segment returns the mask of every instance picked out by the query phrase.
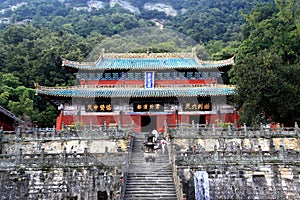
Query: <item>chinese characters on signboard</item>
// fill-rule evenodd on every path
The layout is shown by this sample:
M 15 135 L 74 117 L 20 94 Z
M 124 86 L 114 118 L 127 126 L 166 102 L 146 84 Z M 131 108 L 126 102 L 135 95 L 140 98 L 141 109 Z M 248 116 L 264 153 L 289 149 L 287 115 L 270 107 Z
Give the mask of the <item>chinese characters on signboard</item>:
M 91 104 L 86 104 L 85 107 L 85 111 L 88 112 L 112 112 L 112 105 L 109 103 L 89 103 Z
M 183 110 L 186 111 L 211 111 L 212 109 L 211 102 L 185 102 L 183 105 Z
M 135 103 L 133 104 L 133 108 L 134 112 L 155 112 L 164 111 L 164 107 L 163 103 L 148 103 L 144 102 L 146 103 Z
M 145 72 L 145 88 L 148 89 L 153 89 L 154 87 L 154 72 L 148 71 L 149 72 Z

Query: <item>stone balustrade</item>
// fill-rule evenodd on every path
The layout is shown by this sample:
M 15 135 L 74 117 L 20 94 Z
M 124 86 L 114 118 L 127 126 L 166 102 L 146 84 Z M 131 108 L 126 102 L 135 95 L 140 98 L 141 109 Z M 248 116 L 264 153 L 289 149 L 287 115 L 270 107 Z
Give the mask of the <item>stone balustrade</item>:
M 299 156 L 300 148 L 298 126 L 292 127 L 284 127 L 268 128 L 261 126 L 255 127 L 214 125 L 180 124 L 178 125 L 166 125 L 164 135 L 169 141 L 168 145 L 169 159 L 173 169 L 173 175 L 178 199 L 194 199 L 195 192 L 194 183 L 194 174 L 198 171 L 206 171 L 208 175 L 211 199 L 245 199 L 249 198 L 270 199 L 300 199 L 299 188 L 300 160 Z M 20 131 L 10 132 L 0 131 L 0 182 L 0 192 L 14 199 L 22 194 L 27 195 L 28 199 L 50 199 L 57 198 L 61 199 L 82 198 L 110 198 L 120 199 L 124 194 L 129 166 L 133 132 L 131 128 L 123 129 L 108 127 L 85 126 L 78 130 L 67 129 L 58 132 L 52 129 L 34 129 L 32 133 L 28 133 Z M 119 149 L 120 142 L 125 148 Z M 44 177 L 50 177 L 51 183 Z
M 204 152 L 200 154 L 194 154 L 184 153 L 180 155 L 176 155 L 176 164 L 179 165 L 191 166 L 196 165 L 221 165 L 228 164 L 234 165 L 239 164 L 243 165 L 252 164 L 284 164 L 299 165 L 300 163 L 299 152 L 284 152 L 282 155 L 281 152 L 275 152 L 270 155 L 269 152 L 266 152 L 261 154 L 258 152 L 250 152 L 252 153 L 247 152 L 238 155 L 236 152 L 219 151 L 217 152 Z
M 126 175 L 126 165 L 128 169 L 129 157 L 128 149 L 131 145 L 131 135 L 134 134 L 127 129 L 120 129 L 111 131 L 109 127 L 105 130 L 100 131 L 94 127 L 84 127 L 83 130 L 66 130 L 58 132 L 52 129 L 43 129 L 35 130 L 31 133 L 25 133 L 20 131 L 12 132 L 0 131 L 0 143 L 3 150 L 0 155 L 0 194 L 11 199 L 112 199 L 116 199 L 120 198 Z M 126 148 L 119 146 L 119 141 Z
M 300 161 L 299 154 L 300 150 L 299 131 L 297 124 L 293 127 L 282 127 L 279 125 L 275 128 L 267 128 L 263 126 L 253 127 L 249 127 L 243 126 L 238 128 L 232 125 L 228 126 L 183 124 L 166 126 L 165 136 L 169 137 L 172 156 L 173 171 L 175 178 L 177 187 L 183 191 L 177 191 L 180 199 L 195 199 L 194 174 L 198 171 L 206 171 L 209 175 L 209 181 L 210 195 L 212 199 L 245 199 L 249 198 L 266 199 L 299 199 L 300 195 L 297 191 L 299 190 L 300 186 L 298 182 Z
M 297 127 L 282 127 L 274 128 L 267 128 L 263 126 L 259 127 L 238 127 L 230 125 L 226 126 L 222 126 L 214 124 L 182 124 L 174 125 L 170 124 L 166 125 L 166 129 L 171 136 L 178 138 L 236 138 L 247 138 L 262 137 L 266 138 L 279 137 L 300 137 L 300 129 Z
M 19 140 L 25 141 L 46 140 L 50 141 L 56 140 L 60 141 L 65 140 L 73 140 L 96 139 L 109 139 L 113 138 L 115 139 L 126 138 L 130 135 L 134 134 L 132 124 L 128 125 L 125 125 L 121 127 L 97 126 L 93 125 L 89 126 L 81 126 L 81 129 L 72 129 L 67 127 L 63 130 L 57 131 L 54 129 L 45 129 L 35 128 L 31 130 L 26 130 L 22 131 L 18 129 L 19 130 L 13 131 L 6 131 L 0 130 L 0 138 L 3 142 Z
M 0 164 L 0 168 L 9 166 L 22 165 L 32 166 L 33 165 L 55 167 L 63 167 L 74 166 L 72 167 L 81 166 L 118 166 L 116 165 L 122 166 L 123 163 L 127 154 L 126 152 L 118 153 L 104 153 L 106 154 L 100 153 L 94 153 L 90 156 L 88 152 L 83 153 L 79 153 L 75 152 L 71 153 L 45 153 L 42 149 L 41 153 L 31 154 L 23 154 L 21 148 L 19 154 L 1 154 L 0 157 L 1 162 Z

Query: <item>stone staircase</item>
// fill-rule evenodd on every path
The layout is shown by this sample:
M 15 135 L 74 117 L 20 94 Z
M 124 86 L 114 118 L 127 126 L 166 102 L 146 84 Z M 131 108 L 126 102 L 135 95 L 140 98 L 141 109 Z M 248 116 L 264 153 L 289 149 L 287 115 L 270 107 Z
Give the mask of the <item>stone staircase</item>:
M 145 154 L 149 154 L 142 151 L 143 146 L 143 142 L 145 142 L 145 133 L 138 133 L 134 139 L 132 156 L 131 157 L 129 169 L 126 186 L 125 196 L 125 200 L 153 200 L 157 199 L 168 200 L 177 200 L 176 195 L 175 188 L 173 180 L 172 171 L 167 152 L 163 153 L 162 154 L 161 149 L 157 150 L 155 162 L 146 162 L 144 158 Z M 155 153 L 151 154 L 154 155 Z

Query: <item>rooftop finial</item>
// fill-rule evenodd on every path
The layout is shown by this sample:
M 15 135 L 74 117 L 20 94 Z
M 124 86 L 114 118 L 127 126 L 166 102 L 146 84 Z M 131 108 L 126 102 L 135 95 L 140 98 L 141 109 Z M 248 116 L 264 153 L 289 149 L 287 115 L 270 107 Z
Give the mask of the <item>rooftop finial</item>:
M 105 52 L 105 48 L 101 48 L 101 50 L 100 54 L 103 55 Z

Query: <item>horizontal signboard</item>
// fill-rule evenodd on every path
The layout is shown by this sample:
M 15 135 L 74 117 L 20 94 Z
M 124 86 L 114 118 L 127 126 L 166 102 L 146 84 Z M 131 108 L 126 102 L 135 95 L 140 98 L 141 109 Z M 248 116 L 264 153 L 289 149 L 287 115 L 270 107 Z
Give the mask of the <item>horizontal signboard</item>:
M 93 103 L 89 104 L 86 104 L 85 107 L 85 111 L 88 112 L 111 112 L 113 111 L 111 103 Z
M 149 103 L 145 102 L 147 103 L 133 103 L 133 108 L 134 112 L 159 112 L 164 111 L 164 104 L 161 102 Z
M 211 102 L 185 102 L 183 105 L 183 111 L 211 111 L 212 109 L 212 107 Z

